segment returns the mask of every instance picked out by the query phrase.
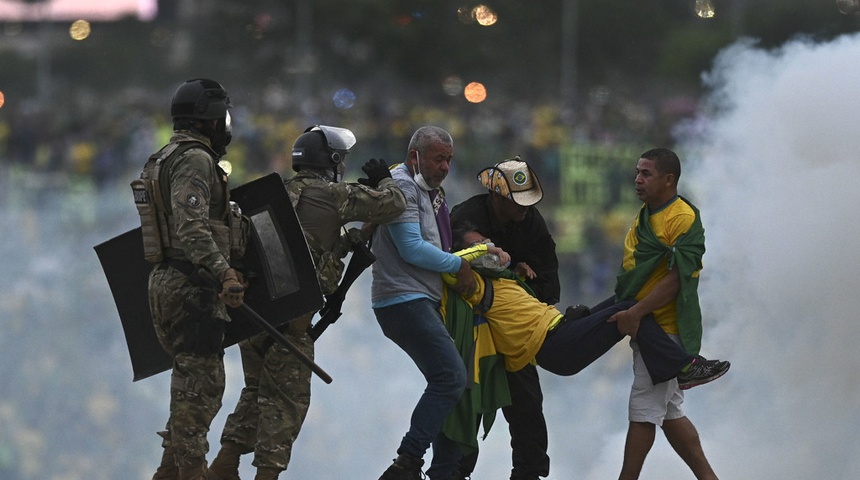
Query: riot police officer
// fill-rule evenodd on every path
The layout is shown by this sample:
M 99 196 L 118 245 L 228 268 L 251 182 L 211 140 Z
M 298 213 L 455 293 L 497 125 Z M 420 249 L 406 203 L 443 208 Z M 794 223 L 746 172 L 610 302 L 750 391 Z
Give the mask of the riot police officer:
M 397 217 L 406 209 L 406 199 L 391 177 L 388 167 L 383 160 L 369 159 L 361 169 L 368 175 L 357 183 L 341 182 L 345 166 L 345 158 L 356 141 L 352 132 L 346 128 L 319 125 L 310 127 L 296 139 L 292 152 L 292 167 L 296 174 L 284 182 L 292 204 L 297 214 L 313 258 L 322 292 L 328 296 L 336 290 L 344 270 L 343 259 L 355 244 L 367 242 L 369 236 L 356 229 L 344 232 L 344 225 L 353 222 L 384 223 Z M 210 480 L 238 480 L 239 455 L 254 451 L 253 465 L 257 467 L 256 480 L 274 480 L 288 466 L 292 447 L 307 413 L 310 401 L 311 371 L 284 347 L 264 334 L 239 343 L 246 383 L 234 412 L 228 417 L 221 439 L 221 448 L 209 471 Z M 307 332 L 313 313 L 292 321 L 282 328 L 284 334 L 309 357 L 313 358 L 313 341 Z
M 174 124 L 174 134 L 167 145 L 151 156 L 138 180 L 132 183 L 141 217 L 145 255 L 155 265 L 149 276 L 149 301 L 155 329 L 160 343 L 173 360 L 170 394 L 170 414 L 165 431 L 160 433 L 164 450 L 161 464 L 152 479 L 191 480 L 203 479 L 206 471 L 207 435 L 211 422 L 220 408 L 225 385 L 222 344 L 227 316 L 225 304 L 236 308 L 243 303 L 244 289 L 240 275 L 230 263 L 243 255 L 248 223 L 230 204 L 227 175 L 217 164 L 231 138 L 230 101 L 226 90 L 216 81 L 199 78 L 186 81 L 178 87 L 172 99 L 171 112 Z M 154 208 L 146 209 L 144 200 Z

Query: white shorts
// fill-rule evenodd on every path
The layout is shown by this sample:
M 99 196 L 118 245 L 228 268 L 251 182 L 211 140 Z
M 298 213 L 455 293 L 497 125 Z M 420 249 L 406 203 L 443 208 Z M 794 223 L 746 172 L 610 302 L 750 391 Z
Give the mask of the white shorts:
M 628 418 L 630 422 L 638 422 L 651 423 L 661 427 L 664 420 L 671 420 L 681 418 L 685 416 L 681 407 L 685 397 L 676 378 L 654 385 L 648 372 L 636 342 L 629 341 L 633 352 L 633 366 L 634 378 L 628 406 Z M 680 338 L 676 335 L 669 335 L 675 342 L 680 344 Z

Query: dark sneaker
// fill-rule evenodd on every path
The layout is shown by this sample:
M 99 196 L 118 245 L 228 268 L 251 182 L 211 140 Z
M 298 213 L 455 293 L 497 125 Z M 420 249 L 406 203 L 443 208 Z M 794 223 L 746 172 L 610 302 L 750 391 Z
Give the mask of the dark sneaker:
M 708 360 L 701 356 L 696 356 L 692 364 L 686 373 L 682 372 L 677 375 L 679 386 L 683 391 L 690 388 L 708 383 L 717 379 L 724 375 L 730 369 L 730 362 L 717 360 Z
M 571 321 L 579 319 L 590 315 L 591 313 L 590 308 L 584 305 L 579 304 L 567 307 L 564 317 L 566 321 Z
M 425 478 L 421 469 L 423 465 L 423 460 L 407 455 L 401 454 L 396 458 L 392 464 L 382 475 L 378 480 L 421 480 Z

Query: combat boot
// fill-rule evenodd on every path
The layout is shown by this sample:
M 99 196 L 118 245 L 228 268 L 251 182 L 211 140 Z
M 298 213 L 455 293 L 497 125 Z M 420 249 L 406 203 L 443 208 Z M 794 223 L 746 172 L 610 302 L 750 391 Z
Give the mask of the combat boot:
M 258 467 L 256 475 L 254 480 L 277 480 L 281 470 L 279 469 L 268 467 Z
M 192 466 L 178 468 L 179 475 L 178 476 L 178 480 L 206 480 L 207 462 L 202 458 L 195 461 Z
M 378 480 L 421 480 L 425 477 L 422 471 L 423 460 L 404 454 L 400 454 L 382 475 Z
M 240 457 L 243 453 L 239 445 L 231 442 L 223 442 L 216 457 L 209 466 L 206 478 L 208 480 L 240 480 L 239 474 L 239 470 Z
M 161 462 L 151 480 L 177 480 L 178 476 L 178 468 L 175 461 L 174 449 L 171 447 L 164 447 Z

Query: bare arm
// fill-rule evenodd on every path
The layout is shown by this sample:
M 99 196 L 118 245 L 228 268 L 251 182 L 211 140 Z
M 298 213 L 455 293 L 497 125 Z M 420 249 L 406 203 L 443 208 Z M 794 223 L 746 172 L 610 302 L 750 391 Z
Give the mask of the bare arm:
M 630 308 L 626 310 L 618 312 L 607 320 L 609 322 L 617 322 L 618 331 L 625 335 L 629 335 L 634 338 L 638 332 L 639 324 L 642 318 L 656 309 L 664 306 L 668 304 L 676 298 L 680 289 L 680 284 L 679 275 L 677 269 L 672 269 L 668 275 L 658 282 L 652 291 Z

